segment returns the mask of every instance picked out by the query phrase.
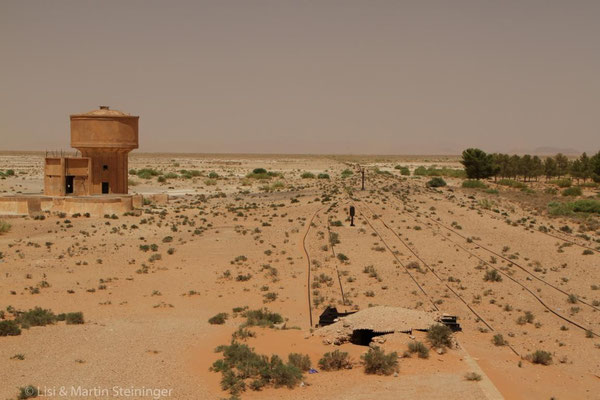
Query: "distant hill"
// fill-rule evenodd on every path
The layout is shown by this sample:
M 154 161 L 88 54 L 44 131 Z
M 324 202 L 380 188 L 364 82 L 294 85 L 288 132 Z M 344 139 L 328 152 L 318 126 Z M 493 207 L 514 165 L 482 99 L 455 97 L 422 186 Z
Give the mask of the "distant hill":
M 564 148 L 548 146 L 541 146 L 534 149 L 515 149 L 508 154 L 521 154 L 544 155 L 554 155 L 558 153 L 563 153 L 561 154 L 572 156 L 577 155 L 581 155 L 582 151 L 572 148 Z
M 534 154 L 543 155 L 553 155 L 559 153 L 561 153 L 567 155 L 579 155 L 583 152 L 581 151 L 576 149 L 570 148 L 562 148 L 547 146 L 543 146 L 541 147 L 537 147 L 533 152 Z

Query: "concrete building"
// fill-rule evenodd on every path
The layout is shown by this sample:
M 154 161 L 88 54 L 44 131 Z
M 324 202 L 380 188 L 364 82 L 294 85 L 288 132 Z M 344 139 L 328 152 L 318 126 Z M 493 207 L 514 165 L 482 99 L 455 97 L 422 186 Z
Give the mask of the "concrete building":
M 70 115 L 71 137 L 71 146 L 75 148 L 81 152 L 81 157 L 46 157 L 45 164 L 44 194 L 50 196 L 76 196 L 102 194 L 128 194 L 128 153 L 132 150 L 138 148 L 138 116 L 132 116 L 116 110 L 110 110 L 108 106 L 100 106 L 100 108 L 83 114 Z

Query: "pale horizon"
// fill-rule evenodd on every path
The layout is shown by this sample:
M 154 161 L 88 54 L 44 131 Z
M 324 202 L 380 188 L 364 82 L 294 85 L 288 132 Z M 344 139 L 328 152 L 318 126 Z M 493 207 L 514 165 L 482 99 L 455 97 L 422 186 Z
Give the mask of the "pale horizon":
M 466 147 L 479 147 L 489 152 L 531 153 L 598 152 L 600 88 L 597 72 L 600 68 L 600 3 L 583 1 L 430 2 L 352 1 L 300 2 L 278 1 L 219 2 L 156 1 L 98 2 L 78 1 L 36 2 L 1 1 L 0 6 L 0 40 L 1 62 L 0 131 L 3 151 L 69 150 L 69 115 L 93 110 L 102 104 L 140 117 L 140 147 L 135 153 L 262 154 L 457 155 Z

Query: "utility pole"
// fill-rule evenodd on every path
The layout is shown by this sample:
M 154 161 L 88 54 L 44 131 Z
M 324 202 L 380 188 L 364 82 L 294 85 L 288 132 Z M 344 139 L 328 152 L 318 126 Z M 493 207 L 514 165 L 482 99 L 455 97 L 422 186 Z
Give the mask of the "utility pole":
M 363 168 L 361 168 L 362 180 L 362 188 L 361 190 L 365 191 L 365 169 Z

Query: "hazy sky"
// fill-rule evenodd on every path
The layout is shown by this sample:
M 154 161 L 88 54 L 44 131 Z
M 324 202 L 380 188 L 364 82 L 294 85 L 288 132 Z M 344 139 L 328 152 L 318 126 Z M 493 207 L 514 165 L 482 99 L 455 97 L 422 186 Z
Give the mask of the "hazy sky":
M 455 153 L 470 145 L 491 151 L 531 150 L 544 145 L 596 152 L 600 146 L 600 1 L 530 1 L 526 0 L 468 1 L 375 1 L 282 1 L 14 1 L 0 0 L 0 150 L 69 149 L 69 114 L 85 112 L 104 104 L 140 116 L 140 151 L 319 153 L 369 153 L 392 154 Z

